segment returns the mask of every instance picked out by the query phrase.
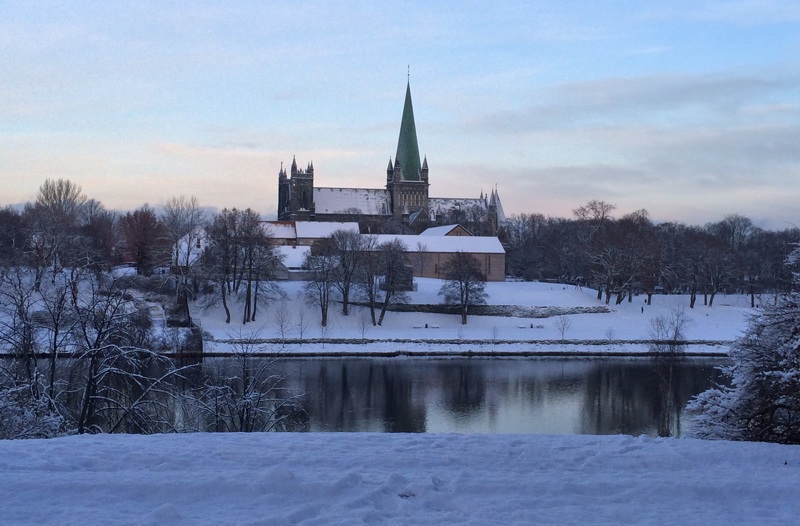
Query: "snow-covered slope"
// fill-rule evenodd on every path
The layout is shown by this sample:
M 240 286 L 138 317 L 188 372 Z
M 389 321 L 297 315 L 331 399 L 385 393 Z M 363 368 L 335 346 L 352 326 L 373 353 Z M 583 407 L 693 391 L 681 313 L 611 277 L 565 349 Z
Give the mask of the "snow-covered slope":
M 143 524 L 161 525 L 418 524 L 793 524 L 800 515 L 797 487 L 800 483 L 800 448 L 773 444 L 718 442 L 621 436 L 536 436 L 341 434 L 195 434 L 143 436 L 75 436 L 50 440 L 0 441 L 0 524 L 70 525 Z
M 555 342 L 565 340 L 644 340 L 652 338 L 651 320 L 660 316 L 669 316 L 674 308 L 683 308 L 688 321 L 684 331 L 688 340 L 732 341 L 744 330 L 749 312 L 748 298 L 742 295 L 717 296 L 713 307 L 703 306 L 702 296 L 693 310 L 688 308 L 688 295 L 655 295 L 651 306 L 645 305 L 645 296 L 638 296 L 619 305 L 610 304 L 606 313 L 569 314 L 569 327 L 562 335 L 557 325 L 558 316 L 542 318 L 524 318 L 489 316 L 470 316 L 467 325 L 462 326 L 457 315 L 388 312 L 382 326 L 372 327 L 366 308 L 353 307 L 349 316 L 342 316 L 336 303 L 329 310 L 329 325 L 323 337 L 341 339 L 370 339 L 483 340 L 493 348 L 511 352 L 536 350 L 529 344 L 493 344 L 499 340 L 518 341 L 541 340 Z M 318 308 L 304 302 L 301 282 L 281 282 L 279 286 L 285 296 L 259 312 L 256 322 L 241 326 L 241 315 L 235 307 L 231 325 L 225 323 L 221 307 L 205 311 L 195 308 L 194 317 L 215 340 L 245 337 L 275 338 L 280 336 L 275 314 L 278 308 L 285 307 L 289 318 L 287 338 L 299 338 L 298 322 L 302 311 L 305 325 L 304 339 L 322 337 Z M 605 303 L 596 299 L 594 290 L 567 285 L 530 282 L 487 282 L 488 303 L 492 305 L 517 305 L 525 307 L 554 307 L 560 309 L 602 307 Z M 369 346 L 326 346 L 326 352 L 384 352 L 404 350 L 466 351 L 463 346 L 444 345 L 436 347 L 429 343 L 420 346 L 405 344 L 391 345 L 383 344 Z M 418 291 L 409 293 L 411 304 L 439 304 L 442 300 L 438 293 L 442 280 L 417 278 Z M 587 349 L 606 352 L 647 351 L 647 345 L 629 346 L 617 344 Z M 695 352 L 724 352 L 725 346 L 691 348 Z M 206 351 L 230 351 L 230 346 L 218 344 L 206 345 Z M 306 346 L 295 345 L 287 350 L 298 352 L 312 351 Z M 552 344 L 543 351 L 553 351 Z

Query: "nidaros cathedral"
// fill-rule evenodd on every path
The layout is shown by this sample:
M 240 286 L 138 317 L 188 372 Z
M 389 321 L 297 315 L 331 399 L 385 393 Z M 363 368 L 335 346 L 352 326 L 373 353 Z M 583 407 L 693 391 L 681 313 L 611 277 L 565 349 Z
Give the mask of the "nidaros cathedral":
M 417 233 L 431 226 L 460 224 L 470 230 L 473 235 L 496 235 L 505 218 L 496 187 L 485 195 L 482 190 L 478 198 L 447 198 L 429 197 L 430 178 L 427 158 L 420 158 L 409 82 L 406 92 L 398 142 L 394 162 L 390 158 L 386 173 L 385 189 L 338 188 L 316 187 L 314 181 L 314 166 L 310 161 L 305 169 L 299 169 L 294 158 L 289 173 L 282 166 L 279 172 L 278 205 L 278 220 L 291 221 L 358 221 L 363 232 L 384 233 Z

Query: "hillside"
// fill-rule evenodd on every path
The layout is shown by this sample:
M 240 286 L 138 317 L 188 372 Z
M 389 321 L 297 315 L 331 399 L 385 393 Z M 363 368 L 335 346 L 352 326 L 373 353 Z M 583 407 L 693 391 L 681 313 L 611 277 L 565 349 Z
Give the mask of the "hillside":
M 229 341 L 240 339 L 274 340 L 282 338 L 277 313 L 285 308 L 284 341 L 261 342 L 259 350 L 270 352 L 324 353 L 457 352 L 555 352 L 640 353 L 648 351 L 649 346 L 641 341 L 653 339 L 652 320 L 660 316 L 668 317 L 677 308 L 683 308 L 687 321 L 684 330 L 687 340 L 704 343 L 690 346 L 687 350 L 694 353 L 723 353 L 728 342 L 736 338 L 744 328 L 750 311 L 748 299 L 743 295 L 717 296 L 713 307 L 702 306 L 702 297 L 694 309 L 688 309 L 688 297 L 680 295 L 655 295 L 651 306 L 646 305 L 644 295 L 618 305 L 609 305 L 597 300 L 594 290 L 567 285 L 531 282 L 487 283 L 488 305 L 517 306 L 536 313 L 536 317 L 518 316 L 470 316 L 467 325 L 462 326 L 457 315 L 412 312 L 388 312 L 382 326 L 371 326 L 367 308 L 353 307 L 349 316 L 342 316 L 336 303 L 331 306 L 328 328 L 324 332 L 320 329 L 318 308 L 305 302 L 302 293 L 302 282 L 283 282 L 279 285 L 282 295 L 258 314 L 257 321 L 241 325 L 241 314 L 234 310 L 232 324 L 225 324 L 222 309 L 218 307 L 205 311 L 194 305 L 193 314 L 206 334 L 205 351 L 210 352 L 229 352 L 234 350 Z M 442 282 L 435 279 L 416 278 L 417 290 L 409 293 L 410 305 L 429 305 L 442 303 L 438 291 Z M 558 319 L 564 316 L 568 321 L 562 337 Z M 304 329 L 301 337 L 299 327 L 302 312 Z M 326 338 L 324 349 L 320 343 L 311 340 Z

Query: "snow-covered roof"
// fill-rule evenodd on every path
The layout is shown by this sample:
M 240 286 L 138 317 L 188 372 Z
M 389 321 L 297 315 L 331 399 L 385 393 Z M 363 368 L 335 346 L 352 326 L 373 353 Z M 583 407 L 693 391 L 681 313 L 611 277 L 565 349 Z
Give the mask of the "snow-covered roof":
M 385 189 L 332 188 L 322 188 L 314 188 L 313 196 L 316 213 L 324 213 L 328 214 L 337 213 L 359 213 L 365 215 L 390 215 L 390 193 Z
M 421 236 L 445 236 L 451 232 L 451 231 L 459 226 L 458 224 L 450 224 L 452 225 L 447 225 L 428 228 L 419 234 Z
M 173 248 L 173 259 L 176 255 L 177 249 L 178 266 L 183 266 L 187 265 L 192 266 L 197 262 L 208 244 L 206 230 L 201 226 L 197 226 L 189 233 L 183 236 L 178 242 L 177 246 Z
M 465 210 L 469 208 L 476 207 L 486 210 L 489 207 L 485 198 L 437 198 L 431 197 L 429 200 L 429 208 L 433 211 L 437 212 L 437 214 L 444 213 L 452 209 L 460 209 Z
M 278 253 L 282 258 L 282 263 L 288 268 L 301 268 L 306 253 L 310 252 L 310 247 L 306 246 L 278 246 L 276 248 Z
M 345 230 L 359 233 L 359 226 L 357 222 L 309 222 L 297 221 L 295 223 L 296 235 L 298 239 L 304 238 L 319 239 L 327 237 L 337 230 Z
M 269 231 L 274 239 L 294 239 L 297 237 L 295 227 L 295 222 L 291 221 L 271 221 L 266 223 Z
M 474 253 L 502 254 L 506 253 L 497 237 L 483 236 L 427 236 L 380 234 L 382 235 L 374 235 L 378 244 L 397 239 L 403 242 L 407 247 L 409 252 L 426 252 L 449 253 L 461 252 Z

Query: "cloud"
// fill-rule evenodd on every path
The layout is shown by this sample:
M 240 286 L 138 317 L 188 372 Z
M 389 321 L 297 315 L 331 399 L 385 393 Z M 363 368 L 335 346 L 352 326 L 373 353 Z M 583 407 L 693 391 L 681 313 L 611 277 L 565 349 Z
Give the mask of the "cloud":
M 782 104 L 796 105 L 796 91 L 800 86 L 800 73 L 791 70 L 743 73 L 671 74 L 664 74 L 574 82 L 538 90 L 530 95 L 535 104 L 521 104 L 519 108 L 485 114 L 461 124 L 466 131 L 517 134 L 540 130 L 563 129 L 577 126 L 606 125 L 616 122 L 652 122 L 666 126 L 723 117 L 729 119 L 750 105 L 771 98 L 778 98 Z

